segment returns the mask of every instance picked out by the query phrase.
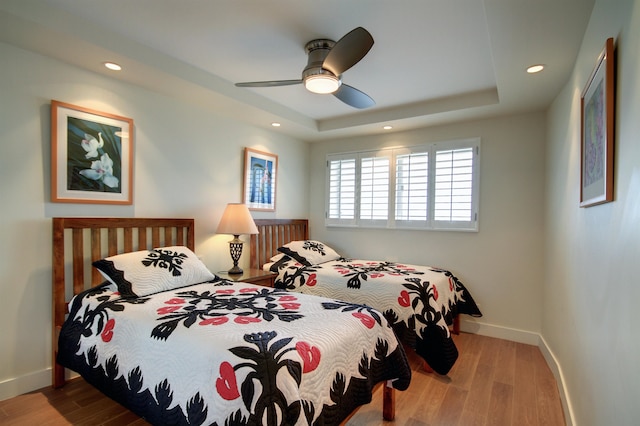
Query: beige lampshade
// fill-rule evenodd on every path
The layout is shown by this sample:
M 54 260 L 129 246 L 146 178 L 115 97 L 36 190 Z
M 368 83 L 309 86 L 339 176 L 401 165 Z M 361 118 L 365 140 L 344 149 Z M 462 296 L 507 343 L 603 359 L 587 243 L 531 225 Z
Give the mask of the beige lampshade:
M 216 231 L 217 233 L 222 234 L 240 235 L 245 234 L 258 234 L 259 232 L 246 205 L 241 203 L 228 203 L 225 209 Z

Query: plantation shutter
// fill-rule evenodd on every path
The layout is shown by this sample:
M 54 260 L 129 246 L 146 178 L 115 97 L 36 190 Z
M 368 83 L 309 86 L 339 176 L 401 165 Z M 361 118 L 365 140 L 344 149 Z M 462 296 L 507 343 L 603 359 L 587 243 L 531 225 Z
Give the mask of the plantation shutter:
M 436 150 L 435 157 L 434 222 L 441 222 L 435 227 L 464 227 L 475 221 L 475 210 L 474 195 L 478 191 L 474 191 L 474 155 L 477 150 L 474 146 L 455 149 Z
M 401 154 L 396 155 L 395 184 L 395 221 L 427 221 L 428 217 L 428 204 L 429 200 L 428 193 L 429 156 L 428 152 L 418 152 Z
M 328 185 L 329 189 L 328 210 L 328 219 L 333 221 L 337 225 L 344 221 L 351 222 L 355 221 L 355 210 L 356 202 L 355 198 L 356 192 L 356 159 L 353 157 L 340 157 L 328 159 Z
M 386 155 L 380 156 L 365 156 L 361 157 L 360 174 L 360 220 L 365 221 L 385 221 L 385 225 L 389 215 L 389 186 L 390 164 L 390 157 Z

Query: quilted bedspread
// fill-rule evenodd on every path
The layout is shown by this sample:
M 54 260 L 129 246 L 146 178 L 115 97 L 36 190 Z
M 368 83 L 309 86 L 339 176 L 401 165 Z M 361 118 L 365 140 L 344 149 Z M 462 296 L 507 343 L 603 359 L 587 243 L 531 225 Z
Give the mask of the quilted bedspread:
M 432 267 L 411 265 L 382 261 L 357 260 L 344 258 L 306 266 L 288 256 L 264 267 L 278 273 L 274 286 L 291 291 L 322 296 L 370 306 L 384 313 L 403 342 L 414 348 L 433 370 L 441 374 L 448 374 L 459 354 L 448 329 L 456 315 L 465 314 L 476 316 L 482 315 L 471 295 L 462 283 L 449 271 Z
M 166 291 L 145 297 L 122 298 L 112 285 L 106 283 L 75 296 L 70 305 L 70 312 L 59 337 L 58 363 L 78 372 L 89 382 L 111 397 L 154 424 L 225 425 L 283 425 L 336 424 L 348 416 L 357 406 L 370 402 L 372 387 L 379 382 L 389 380 L 396 389 L 404 390 L 408 387 L 411 373 L 404 351 L 388 322 L 381 313 L 367 306 L 266 288 L 244 283 L 233 283 L 216 277 L 214 281 Z

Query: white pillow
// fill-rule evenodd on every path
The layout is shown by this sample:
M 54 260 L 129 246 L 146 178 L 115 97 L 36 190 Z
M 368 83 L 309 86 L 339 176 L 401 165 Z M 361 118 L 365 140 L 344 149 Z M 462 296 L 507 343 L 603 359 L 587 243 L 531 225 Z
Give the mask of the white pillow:
M 93 262 L 93 266 L 97 268 L 106 279 L 115 284 L 123 297 L 138 297 L 202 282 L 213 280 L 215 277 L 188 247 L 181 246 L 171 246 L 122 254 L 109 257 Z
M 313 240 L 305 240 L 303 241 L 293 241 L 279 248 L 278 251 L 285 254 L 303 264 L 309 266 L 326 262 L 338 259 L 340 256 L 334 249 L 321 242 Z

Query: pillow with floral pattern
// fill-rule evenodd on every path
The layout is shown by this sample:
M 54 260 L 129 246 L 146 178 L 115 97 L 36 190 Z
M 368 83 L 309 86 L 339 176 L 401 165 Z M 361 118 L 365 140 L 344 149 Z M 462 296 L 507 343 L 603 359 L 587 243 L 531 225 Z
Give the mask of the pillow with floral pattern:
M 97 268 L 106 279 L 115 284 L 123 297 L 140 297 L 163 291 L 213 280 L 215 277 L 190 249 L 184 246 L 171 246 L 121 254 L 109 257 L 93 262 L 93 266 Z
M 327 245 L 319 241 L 311 240 L 304 240 L 302 241 L 293 241 L 279 248 L 278 251 L 285 254 L 290 257 L 307 266 L 310 266 L 314 264 L 319 264 L 338 259 L 341 257 L 337 252 Z

